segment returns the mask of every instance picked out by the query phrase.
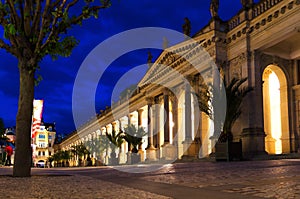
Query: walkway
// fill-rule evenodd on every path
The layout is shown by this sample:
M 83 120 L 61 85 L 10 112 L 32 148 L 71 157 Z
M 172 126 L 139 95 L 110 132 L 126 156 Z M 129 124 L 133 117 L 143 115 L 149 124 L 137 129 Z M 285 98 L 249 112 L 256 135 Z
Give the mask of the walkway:
M 12 170 L 11 168 L 0 168 L 0 187 L 2 193 L 7 190 L 1 197 L 14 198 L 160 198 L 269 198 L 300 198 L 300 159 L 289 159 L 285 160 L 252 161 L 223 163 L 211 162 L 181 163 L 170 165 L 165 165 L 162 169 L 147 173 L 130 173 L 118 171 L 120 166 L 113 169 L 109 167 L 71 168 L 32 169 L 33 178 L 14 178 L 10 177 Z M 120 168 L 132 171 L 132 166 L 124 166 Z M 147 169 L 150 167 L 140 165 L 139 168 Z

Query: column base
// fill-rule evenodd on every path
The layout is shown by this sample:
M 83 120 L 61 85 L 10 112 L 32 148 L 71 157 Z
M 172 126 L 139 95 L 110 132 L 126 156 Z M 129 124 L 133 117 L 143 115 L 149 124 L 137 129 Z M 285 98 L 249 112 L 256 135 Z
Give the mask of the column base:
M 132 154 L 130 150 L 128 153 L 127 151 L 127 159 L 126 164 L 132 164 L 131 155 Z
M 126 162 L 126 153 L 124 152 L 120 152 L 118 157 L 119 159 L 119 163 L 121 164 L 125 164 Z
M 176 148 L 173 144 L 167 143 L 165 143 L 165 144 L 161 146 L 162 150 L 162 159 L 165 160 L 176 160 L 177 158 L 177 152 Z
M 138 152 L 138 153 L 140 156 L 140 162 L 144 162 L 145 160 L 145 153 L 143 149 L 139 149 Z
M 259 159 L 267 157 L 268 153 L 265 150 L 265 136 L 266 136 L 264 131 L 263 128 L 257 128 L 247 128 L 243 129 L 242 136 L 242 142 L 243 158 L 248 159 L 255 159 L 259 158 Z
M 158 159 L 157 157 L 159 156 L 157 155 L 159 150 L 158 150 L 152 145 L 150 146 L 146 149 L 146 162 L 148 162 L 157 161 Z
M 200 143 L 196 141 L 191 140 L 187 140 L 182 143 L 183 145 L 184 154 L 182 155 L 181 159 L 187 159 L 185 160 L 192 159 L 198 159 L 200 148 Z

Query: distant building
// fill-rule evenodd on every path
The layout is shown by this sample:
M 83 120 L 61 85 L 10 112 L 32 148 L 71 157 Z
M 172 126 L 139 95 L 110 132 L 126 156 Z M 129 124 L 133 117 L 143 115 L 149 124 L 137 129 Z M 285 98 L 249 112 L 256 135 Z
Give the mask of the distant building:
M 55 124 L 56 123 L 41 123 L 41 124 L 38 131 L 37 130 L 36 136 L 32 139 L 33 155 L 33 160 L 34 166 L 40 167 L 44 167 L 47 162 L 47 158 L 52 155 L 54 154 L 54 149 L 53 147 L 56 135 Z

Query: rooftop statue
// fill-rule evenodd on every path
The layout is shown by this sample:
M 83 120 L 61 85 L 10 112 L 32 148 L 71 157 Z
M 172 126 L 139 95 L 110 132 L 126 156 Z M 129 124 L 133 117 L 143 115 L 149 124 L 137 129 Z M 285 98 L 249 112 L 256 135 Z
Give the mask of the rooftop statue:
M 218 17 L 219 2 L 219 0 L 211 0 L 210 7 L 211 16 L 214 18 Z
M 187 39 L 190 35 L 191 31 L 191 24 L 188 18 L 186 16 L 184 19 L 185 22 L 182 26 L 183 32 L 186 36 Z
M 152 55 L 150 51 L 148 51 L 148 55 L 147 62 L 149 69 L 151 67 L 153 62 L 152 61 L 153 56 Z
M 163 49 L 165 49 L 169 47 L 169 42 L 167 38 L 165 37 L 163 37 Z
M 241 0 L 241 5 L 242 3 L 243 8 L 248 8 L 252 6 L 253 2 L 253 0 Z

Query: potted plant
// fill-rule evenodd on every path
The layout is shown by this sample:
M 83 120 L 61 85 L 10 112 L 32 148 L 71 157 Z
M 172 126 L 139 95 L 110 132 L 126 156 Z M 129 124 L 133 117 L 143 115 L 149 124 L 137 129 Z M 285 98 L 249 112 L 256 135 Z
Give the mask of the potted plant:
M 221 128 L 222 130 L 218 140 L 215 147 L 216 151 L 215 152 L 216 160 L 225 160 L 229 161 L 235 158 L 242 159 L 242 145 L 241 141 L 237 142 L 233 142 L 232 128 L 234 124 L 241 114 L 241 105 L 244 98 L 254 88 L 250 87 L 241 87 L 243 83 L 247 81 L 247 78 L 237 79 L 239 78 L 233 78 L 228 85 L 225 81 L 224 83 L 226 95 L 226 113 L 224 122 Z
M 104 160 L 103 154 L 107 148 L 109 143 L 105 135 L 101 135 L 99 136 L 98 136 L 94 143 L 95 146 L 94 146 L 96 162 L 96 166 L 98 166 L 103 165 L 105 161 Z
M 111 149 L 111 153 L 110 164 L 114 165 L 118 164 L 118 159 L 117 159 L 115 150 L 121 147 L 122 143 L 123 143 L 124 139 L 122 135 L 123 134 L 122 130 L 119 130 L 118 134 L 113 128 L 111 135 L 107 132 L 106 131 L 106 136 L 110 143 L 109 144 L 109 145 Z
M 131 161 L 133 162 L 131 163 L 136 163 L 140 161 L 140 158 L 138 154 L 138 147 L 141 146 L 143 137 L 147 134 L 146 133 L 143 127 L 140 127 L 136 128 L 136 126 L 132 124 L 130 125 L 124 129 L 124 138 L 131 147 L 132 157 Z
M 86 155 L 89 155 L 89 152 L 83 143 L 78 144 L 80 145 L 76 145 L 72 146 L 71 152 L 74 156 L 76 161 L 77 158 L 78 160 L 78 166 L 83 166 L 83 160 L 84 160 Z

